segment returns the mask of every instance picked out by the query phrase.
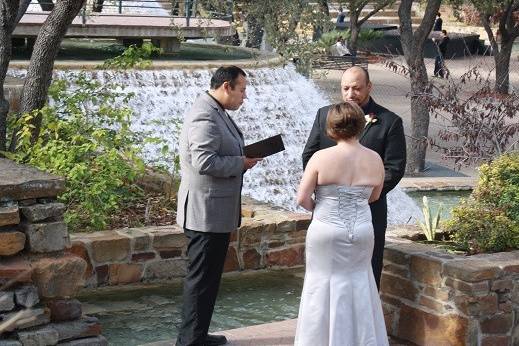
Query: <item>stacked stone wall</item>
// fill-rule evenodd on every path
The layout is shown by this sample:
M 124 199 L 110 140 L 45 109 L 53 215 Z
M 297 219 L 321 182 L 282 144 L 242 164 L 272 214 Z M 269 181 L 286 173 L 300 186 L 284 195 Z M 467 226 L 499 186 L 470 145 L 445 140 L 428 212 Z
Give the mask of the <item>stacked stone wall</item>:
M 519 251 L 468 256 L 450 254 L 433 246 L 399 240 L 386 246 L 381 287 L 381 295 L 389 334 L 419 345 L 476 345 L 480 346 L 519 345 Z
M 67 227 L 63 220 L 65 206 L 57 201 L 57 197 L 64 189 L 64 180 L 28 167 L 15 164 L 5 159 L 0 159 L 0 345 L 5 346 L 28 345 L 107 345 L 107 341 L 101 334 L 101 326 L 95 318 L 83 316 L 80 302 L 73 298 L 83 285 L 83 277 L 87 265 L 85 261 L 66 252 L 70 246 L 70 241 Z
M 84 280 L 87 287 L 130 284 L 140 282 L 148 282 L 167 281 L 183 277 L 186 272 L 187 260 L 186 255 L 187 241 L 182 229 L 175 225 L 170 226 L 148 227 L 125 229 L 92 233 L 76 233 L 71 236 L 71 248 L 67 251 L 84 259 L 87 264 Z M 224 269 L 225 272 L 301 266 L 304 264 L 304 246 L 306 231 L 310 222 L 310 216 L 306 214 L 287 213 L 256 202 L 244 205 L 243 212 L 244 216 L 242 226 L 232 234 Z

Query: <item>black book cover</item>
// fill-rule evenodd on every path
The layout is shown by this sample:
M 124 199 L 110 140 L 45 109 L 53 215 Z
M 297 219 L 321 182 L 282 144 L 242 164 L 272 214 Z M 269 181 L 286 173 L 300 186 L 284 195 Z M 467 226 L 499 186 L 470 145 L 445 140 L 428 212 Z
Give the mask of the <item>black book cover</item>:
M 280 134 L 270 137 L 244 147 L 244 153 L 246 157 L 253 158 L 263 158 L 279 152 L 285 150 L 284 144 L 282 138 Z

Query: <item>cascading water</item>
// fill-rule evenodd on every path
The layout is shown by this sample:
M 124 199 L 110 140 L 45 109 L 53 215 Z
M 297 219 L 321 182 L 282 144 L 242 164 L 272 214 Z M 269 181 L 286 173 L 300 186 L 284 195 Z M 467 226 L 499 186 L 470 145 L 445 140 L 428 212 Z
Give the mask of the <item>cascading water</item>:
M 265 201 L 289 210 L 296 210 L 295 199 L 296 190 L 302 173 L 301 154 L 317 110 L 330 102 L 318 90 L 314 84 L 296 72 L 293 66 L 284 67 L 248 69 L 248 78 L 247 99 L 241 109 L 230 114 L 244 133 L 246 144 L 281 133 L 287 150 L 267 158 L 253 169 L 245 174 L 244 183 L 244 193 L 258 200 Z M 135 114 L 133 122 L 134 130 L 156 137 L 163 138 L 171 148 L 177 148 L 178 125 L 198 95 L 208 89 L 212 70 L 164 70 L 162 71 L 86 71 L 87 75 L 104 83 L 112 82 L 123 85 L 125 92 L 132 92 L 136 95 L 129 103 Z M 397 187 L 388 196 L 388 223 L 393 224 L 406 223 L 420 215 L 420 211 L 413 200 Z M 146 159 L 165 163 L 171 166 L 172 162 L 161 153 L 161 147 L 156 144 L 146 144 Z M 11 70 L 11 74 L 22 78 L 25 71 Z M 65 72 L 57 72 L 55 77 L 65 77 Z

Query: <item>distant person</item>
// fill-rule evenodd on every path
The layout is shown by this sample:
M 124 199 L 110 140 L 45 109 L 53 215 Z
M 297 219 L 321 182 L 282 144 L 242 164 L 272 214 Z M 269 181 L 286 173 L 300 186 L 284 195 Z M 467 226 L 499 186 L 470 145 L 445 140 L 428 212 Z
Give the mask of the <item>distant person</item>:
M 340 36 L 339 36 L 335 45 L 337 52 L 339 56 L 350 56 L 352 55 L 347 46 L 344 39 Z
M 442 27 L 443 21 L 441 17 L 441 13 L 439 11 L 437 14 L 437 17 L 434 23 L 433 30 L 434 31 L 442 31 Z
M 337 20 L 336 22 L 337 24 L 341 24 L 344 23 L 346 15 L 346 13 L 344 12 L 342 7 L 339 7 L 338 10 Z
M 447 50 L 448 45 L 450 41 L 449 37 L 446 30 L 441 30 L 441 38 L 433 38 L 433 42 L 435 42 L 437 46 L 437 54 L 435 58 L 434 75 L 436 77 L 444 78 L 448 77 L 448 72 L 445 65 L 445 58 Z

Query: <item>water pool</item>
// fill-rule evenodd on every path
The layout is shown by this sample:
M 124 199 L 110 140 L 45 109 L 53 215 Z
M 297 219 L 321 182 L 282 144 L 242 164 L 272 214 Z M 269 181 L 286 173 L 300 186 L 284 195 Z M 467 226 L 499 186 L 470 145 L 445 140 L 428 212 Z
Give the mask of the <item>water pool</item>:
M 98 318 L 103 328 L 103 335 L 107 337 L 110 345 L 122 345 L 127 346 L 140 345 L 157 341 L 175 339 L 180 318 L 182 286 L 180 282 L 175 284 L 102 289 L 82 293 L 79 298 L 83 305 L 84 313 Z M 299 303 L 303 280 L 303 269 L 291 270 L 234 274 L 223 278 L 211 326 L 212 332 L 290 319 L 297 317 Z
M 427 196 L 429 200 L 429 204 L 434 211 L 436 210 L 441 202 L 442 206 L 442 220 L 448 219 L 450 217 L 452 208 L 459 204 L 460 200 L 469 196 L 472 191 L 462 190 L 456 191 L 450 190 L 448 191 L 420 191 L 406 192 L 417 204 L 421 209 L 423 204 L 422 202 L 423 196 Z

